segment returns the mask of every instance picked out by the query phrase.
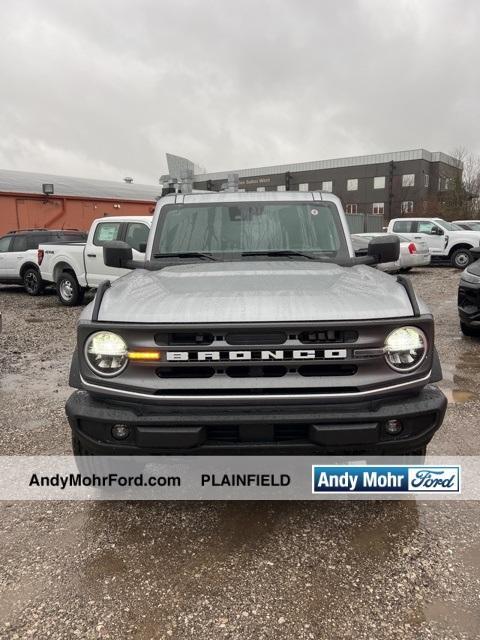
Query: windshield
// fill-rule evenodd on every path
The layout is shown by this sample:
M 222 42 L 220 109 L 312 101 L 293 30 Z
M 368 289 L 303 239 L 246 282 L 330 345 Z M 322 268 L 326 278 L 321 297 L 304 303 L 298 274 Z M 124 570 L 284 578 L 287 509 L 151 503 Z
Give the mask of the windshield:
M 462 223 L 462 228 L 467 228 L 465 229 L 473 230 L 477 231 L 480 230 L 480 222 L 473 221 L 469 221 L 465 223 Z
M 195 253 L 211 254 L 218 259 L 239 257 L 243 252 L 308 252 L 323 257 L 340 260 L 348 258 L 349 254 L 339 213 L 334 204 L 329 202 L 264 202 L 217 203 L 213 202 L 188 205 L 168 205 L 162 208 L 153 245 L 152 256 L 161 258 L 162 254 L 186 254 Z
M 443 228 L 448 231 L 456 231 L 461 230 L 463 229 L 459 226 L 453 223 L 442 220 L 435 220 L 436 223 Z

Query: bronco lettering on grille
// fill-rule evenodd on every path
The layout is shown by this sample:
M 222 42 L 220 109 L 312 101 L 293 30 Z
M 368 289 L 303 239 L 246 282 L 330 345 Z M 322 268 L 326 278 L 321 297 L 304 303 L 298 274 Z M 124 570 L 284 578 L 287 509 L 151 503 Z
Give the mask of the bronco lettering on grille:
M 304 349 L 299 350 L 266 350 L 252 351 L 248 350 L 236 351 L 205 351 L 191 352 L 187 351 L 167 352 L 166 357 L 167 361 L 174 362 L 223 361 L 257 361 L 286 360 L 302 360 L 306 359 L 311 360 L 319 359 L 324 360 L 334 360 L 347 358 L 347 349 L 328 349 L 324 350 Z

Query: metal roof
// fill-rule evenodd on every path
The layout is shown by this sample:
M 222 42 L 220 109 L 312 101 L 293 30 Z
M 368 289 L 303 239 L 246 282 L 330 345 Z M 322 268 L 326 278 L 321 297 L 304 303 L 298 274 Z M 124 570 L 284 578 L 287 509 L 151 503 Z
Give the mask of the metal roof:
M 459 160 L 441 152 L 430 152 L 424 149 L 410 150 L 379 154 L 357 156 L 291 164 L 287 164 L 219 172 L 213 173 L 198 174 L 194 176 L 194 182 L 200 182 L 208 180 L 227 180 L 229 174 L 235 173 L 239 175 L 239 178 L 254 177 L 265 175 L 283 174 L 288 171 L 293 172 L 307 171 L 373 164 L 387 163 L 391 161 L 397 162 L 422 159 L 431 162 L 441 162 L 459 168 L 463 166 Z
M 161 195 L 162 189 L 161 185 L 144 185 L 132 183 L 110 181 L 54 175 L 43 173 L 35 173 L 6 170 L 0 170 L 0 192 L 17 193 L 43 195 L 42 183 L 53 183 L 55 196 L 75 196 L 87 198 L 141 201 L 156 201 Z

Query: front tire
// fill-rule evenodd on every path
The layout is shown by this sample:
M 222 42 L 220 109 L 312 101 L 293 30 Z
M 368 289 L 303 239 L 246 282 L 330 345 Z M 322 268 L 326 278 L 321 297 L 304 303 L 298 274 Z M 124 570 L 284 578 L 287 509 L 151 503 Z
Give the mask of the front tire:
M 23 285 L 27 293 L 32 296 L 37 296 L 43 293 L 44 287 L 40 273 L 37 268 L 32 267 L 28 267 L 25 271 L 23 275 Z
M 480 335 L 480 329 L 474 328 L 462 322 L 460 322 L 460 327 L 463 334 L 464 335 L 470 337 L 479 337 Z
M 84 295 L 84 289 L 79 284 L 75 276 L 71 273 L 67 272 L 63 272 L 58 279 L 56 283 L 57 289 L 57 295 L 61 303 L 65 306 L 76 306 L 82 302 Z
M 469 250 L 464 248 L 461 248 L 454 251 L 451 256 L 451 262 L 452 266 L 458 269 L 464 269 L 474 260 Z

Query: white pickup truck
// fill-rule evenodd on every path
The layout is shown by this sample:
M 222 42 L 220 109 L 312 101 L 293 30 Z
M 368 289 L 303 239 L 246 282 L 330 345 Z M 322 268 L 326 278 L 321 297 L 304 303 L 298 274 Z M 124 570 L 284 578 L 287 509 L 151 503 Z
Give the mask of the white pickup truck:
M 52 244 L 39 245 L 37 259 L 43 283 L 55 283 L 60 302 L 66 306 L 73 306 L 81 303 L 86 289 L 96 289 L 103 280 L 114 280 L 128 273 L 128 269 L 108 267 L 104 264 L 103 255 L 103 246 L 108 242 L 119 240 L 126 242 L 131 248 L 136 259 L 143 260 L 152 220 L 152 216 L 133 216 L 113 217 L 109 216 L 95 220 L 91 226 L 86 243 Z
M 388 232 L 406 237 L 415 242 L 417 238 L 427 241 L 431 255 L 432 260 L 450 261 L 453 267 L 464 269 L 475 259 L 470 252 L 471 249 L 480 245 L 480 231 L 467 231 L 452 223 L 439 218 L 399 218 L 391 220 L 388 226 Z

